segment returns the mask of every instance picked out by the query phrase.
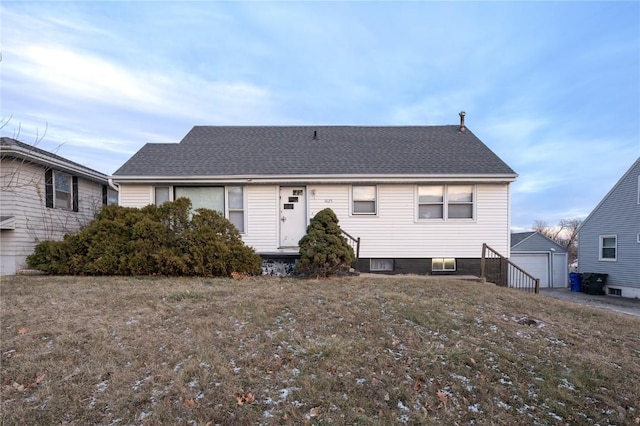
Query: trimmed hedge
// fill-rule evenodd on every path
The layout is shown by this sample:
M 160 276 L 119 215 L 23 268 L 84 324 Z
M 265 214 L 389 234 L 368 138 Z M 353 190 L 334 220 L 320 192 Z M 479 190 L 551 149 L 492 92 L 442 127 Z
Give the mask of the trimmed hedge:
M 261 274 L 261 259 L 254 250 L 244 244 L 237 229 L 218 212 L 206 209 L 198 209 L 194 212 L 188 199 L 181 198 L 172 202 L 167 202 L 159 207 L 152 205 L 139 209 L 112 205 L 103 207 L 94 220 L 76 234 L 66 235 L 62 241 L 43 241 L 36 246 L 33 254 L 27 258 L 28 266 L 53 275 L 155 275 L 178 276 L 229 276 L 233 273 L 256 275 Z
M 329 207 L 317 213 L 311 220 L 306 233 L 299 242 L 300 252 L 300 258 L 296 265 L 296 271 L 300 274 L 312 277 L 325 277 L 349 270 L 350 266 L 355 259 L 355 253 L 342 232 L 336 215 Z

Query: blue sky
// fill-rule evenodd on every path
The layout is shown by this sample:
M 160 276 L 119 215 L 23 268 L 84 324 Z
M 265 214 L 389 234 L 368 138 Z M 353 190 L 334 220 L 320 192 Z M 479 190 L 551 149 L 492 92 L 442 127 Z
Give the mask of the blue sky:
M 527 230 L 537 219 L 553 224 L 564 218 L 584 218 L 640 155 L 640 2 L 117 2 L 1 2 L 2 60 L 0 64 L 2 134 L 32 143 L 45 132 L 39 146 L 110 175 L 146 142 L 178 142 L 195 125 L 437 125 L 458 123 L 458 111 L 466 110 L 466 125 L 520 175 L 512 187 L 512 227 Z

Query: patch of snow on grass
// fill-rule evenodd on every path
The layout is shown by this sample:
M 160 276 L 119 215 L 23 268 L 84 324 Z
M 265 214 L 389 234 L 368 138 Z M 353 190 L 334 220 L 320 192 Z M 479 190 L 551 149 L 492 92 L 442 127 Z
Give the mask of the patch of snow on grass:
M 475 403 L 475 404 L 469 406 L 468 409 L 470 411 L 474 413 L 480 413 L 480 407 L 479 403 Z

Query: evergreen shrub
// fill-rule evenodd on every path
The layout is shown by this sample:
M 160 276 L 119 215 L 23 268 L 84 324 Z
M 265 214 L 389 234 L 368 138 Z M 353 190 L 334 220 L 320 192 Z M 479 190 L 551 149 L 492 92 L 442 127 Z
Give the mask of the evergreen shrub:
M 36 246 L 34 253 L 27 258 L 27 264 L 31 267 L 54 275 L 155 275 L 178 276 L 229 276 L 233 273 L 256 275 L 261 273 L 261 259 L 254 250 L 244 244 L 237 229 L 218 212 L 205 209 L 192 210 L 190 201 L 184 197 L 157 207 L 152 205 L 139 209 L 112 205 L 103 207 L 94 220 L 75 234 L 65 236 L 62 241 L 43 241 Z
M 355 258 L 355 253 L 340 228 L 338 219 L 333 210 L 326 208 L 317 213 L 311 220 L 306 233 L 299 242 L 300 252 L 300 258 L 296 265 L 296 271 L 300 274 L 312 277 L 325 277 L 348 271 Z

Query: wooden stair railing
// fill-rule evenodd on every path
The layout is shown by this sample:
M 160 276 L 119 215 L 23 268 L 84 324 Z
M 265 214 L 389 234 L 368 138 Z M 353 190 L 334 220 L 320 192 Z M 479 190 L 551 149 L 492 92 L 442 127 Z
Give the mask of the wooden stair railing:
M 482 252 L 480 277 L 499 286 L 510 287 L 539 294 L 540 280 L 534 277 L 484 243 L 483 242 Z

